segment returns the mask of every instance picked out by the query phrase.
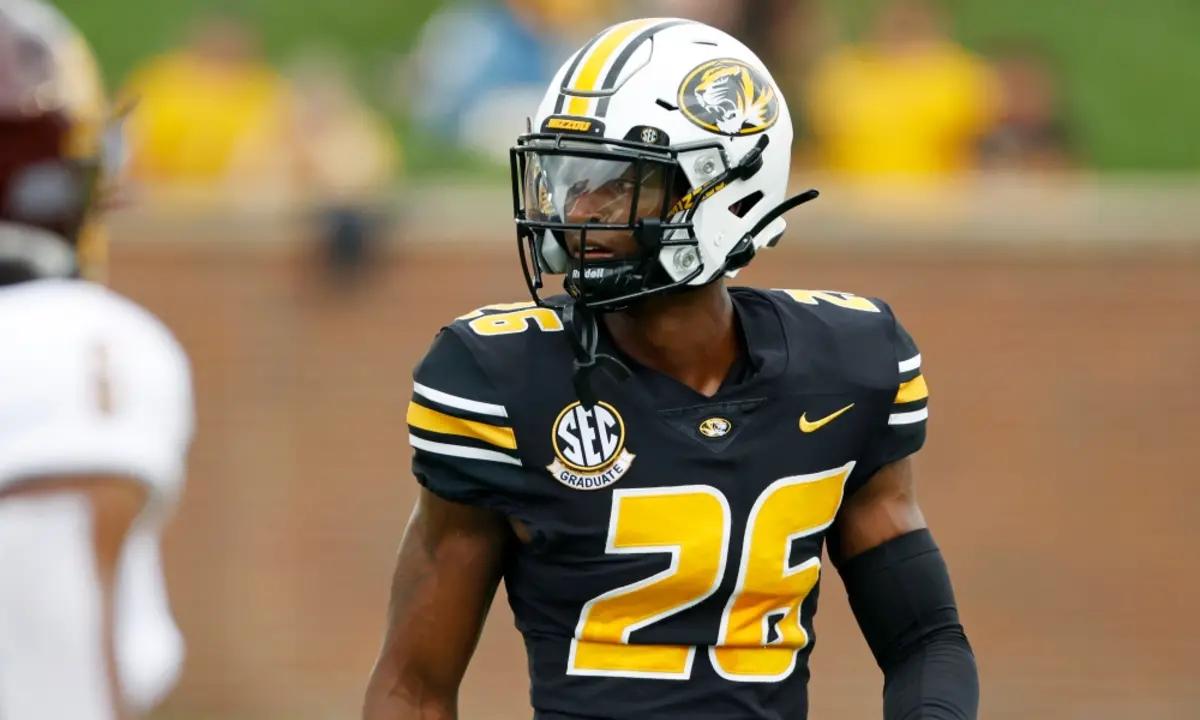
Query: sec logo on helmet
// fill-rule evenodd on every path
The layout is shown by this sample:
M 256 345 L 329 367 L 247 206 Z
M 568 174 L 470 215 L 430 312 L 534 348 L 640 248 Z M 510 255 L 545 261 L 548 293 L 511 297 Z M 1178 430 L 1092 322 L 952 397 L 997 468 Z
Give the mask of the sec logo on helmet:
M 551 430 L 551 441 L 556 459 L 546 468 L 558 481 L 571 488 L 581 490 L 594 490 L 606 487 L 618 481 L 629 469 L 636 456 L 625 448 L 626 439 L 624 422 L 616 408 L 603 401 L 589 408 L 578 402 L 573 402 L 560 412 Z
M 761 73 L 745 62 L 734 59 L 722 58 L 703 63 L 687 74 L 678 91 L 678 107 L 692 123 L 711 132 L 729 136 L 751 135 L 765 131 L 774 125 L 779 116 L 779 99 L 771 82 Z

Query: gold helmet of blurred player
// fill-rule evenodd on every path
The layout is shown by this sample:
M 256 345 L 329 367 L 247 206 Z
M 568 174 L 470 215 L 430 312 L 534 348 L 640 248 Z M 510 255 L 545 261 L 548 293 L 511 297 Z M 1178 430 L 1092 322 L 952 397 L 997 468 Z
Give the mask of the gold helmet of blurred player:
M 106 253 L 102 229 L 93 221 L 96 201 L 106 183 L 106 161 L 110 114 L 97 64 L 85 39 L 56 8 L 40 0 L 0 0 L 0 282 L 41 277 L 96 276 L 102 271 Z

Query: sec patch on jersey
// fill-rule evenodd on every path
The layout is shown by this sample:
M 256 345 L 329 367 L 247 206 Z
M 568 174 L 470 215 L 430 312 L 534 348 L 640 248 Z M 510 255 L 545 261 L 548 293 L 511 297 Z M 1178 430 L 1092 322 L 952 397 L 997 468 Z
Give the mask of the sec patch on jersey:
M 556 458 L 546 467 L 555 478 L 568 487 L 580 490 L 597 490 L 612 485 L 628 472 L 636 456 L 626 448 L 626 432 L 624 422 L 616 408 L 604 401 L 587 408 L 577 401 L 565 407 L 554 421 L 551 440 Z

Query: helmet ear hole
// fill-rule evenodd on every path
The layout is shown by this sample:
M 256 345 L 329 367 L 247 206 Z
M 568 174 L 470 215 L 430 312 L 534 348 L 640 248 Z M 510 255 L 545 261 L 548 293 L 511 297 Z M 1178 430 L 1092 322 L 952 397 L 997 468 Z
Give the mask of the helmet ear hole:
M 764 198 L 764 193 L 760 190 L 756 190 L 731 204 L 728 209 L 733 214 L 739 218 L 743 218 Z

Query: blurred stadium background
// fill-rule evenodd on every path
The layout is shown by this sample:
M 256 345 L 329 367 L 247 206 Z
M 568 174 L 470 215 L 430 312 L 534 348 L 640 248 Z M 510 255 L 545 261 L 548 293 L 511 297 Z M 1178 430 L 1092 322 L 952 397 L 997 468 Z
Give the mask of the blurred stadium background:
M 130 184 L 111 220 L 111 284 L 164 317 L 192 355 L 200 419 L 185 503 L 168 537 L 167 568 L 173 602 L 190 647 L 186 675 L 159 720 L 354 718 L 382 628 L 393 554 L 414 497 L 404 419 L 412 367 L 441 323 L 476 306 L 525 297 L 512 240 L 505 153 L 553 69 L 571 47 L 614 18 L 677 13 L 733 28 L 765 57 L 786 89 L 799 128 L 794 185 L 821 187 L 823 199 L 793 215 L 785 242 L 741 276 L 751 285 L 844 289 L 888 298 L 922 346 L 934 398 L 930 442 L 919 458 L 923 503 L 954 572 L 961 608 L 981 665 L 984 718 L 1200 718 L 1200 635 L 1189 620 L 1200 601 L 1195 555 L 1200 546 L 1200 485 L 1194 479 L 1200 361 L 1200 42 L 1200 5 L 1190 0 L 948 0 L 942 4 L 857 0 L 508 0 L 504 2 L 208 0 L 58 0 L 97 48 L 111 88 L 130 104 Z M 812 686 L 814 720 L 878 717 L 880 680 L 831 573 L 826 578 Z M 502 600 L 495 608 L 461 695 L 463 718 L 529 717 L 522 648 Z

